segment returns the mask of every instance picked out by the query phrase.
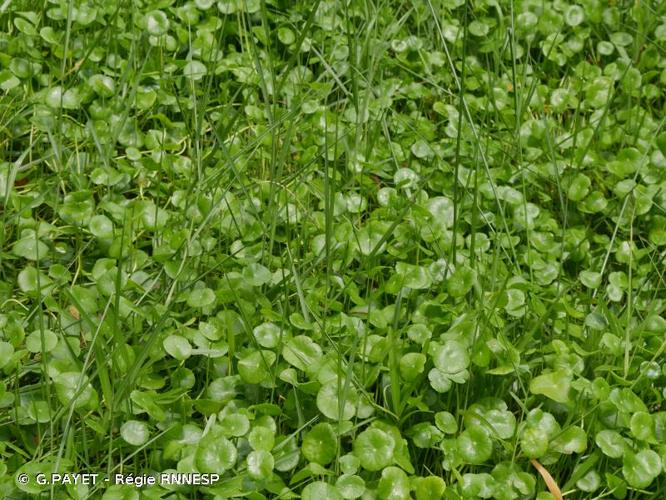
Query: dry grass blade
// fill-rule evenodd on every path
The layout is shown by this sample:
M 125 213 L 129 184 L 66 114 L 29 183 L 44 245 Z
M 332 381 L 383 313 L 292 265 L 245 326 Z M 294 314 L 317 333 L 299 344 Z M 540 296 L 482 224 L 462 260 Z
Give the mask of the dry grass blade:
M 537 470 L 540 474 L 544 480 L 551 494 L 558 500 L 563 500 L 563 496 L 559 487 L 556 482 L 547 470 L 535 459 L 531 459 L 531 463 Z

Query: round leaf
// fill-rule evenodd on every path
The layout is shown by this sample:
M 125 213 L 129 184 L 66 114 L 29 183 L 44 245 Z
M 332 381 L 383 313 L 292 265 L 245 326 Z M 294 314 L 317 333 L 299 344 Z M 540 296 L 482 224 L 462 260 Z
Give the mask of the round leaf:
M 377 488 L 377 492 L 380 498 L 394 500 L 410 499 L 410 483 L 408 478 L 404 471 L 397 467 L 391 466 L 385 468 L 382 472 Z
M 557 452 L 565 454 L 582 453 L 587 449 L 587 436 L 584 430 L 579 427 L 573 426 L 562 431 L 559 435 L 555 436 L 551 442 L 551 449 Z
M 49 249 L 47 245 L 33 236 L 20 239 L 14 244 L 13 253 L 18 256 L 26 259 L 35 261 L 46 258 L 48 255 Z
M 595 437 L 595 441 L 597 445 L 605 455 L 614 458 L 620 458 L 624 453 L 626 445 L 624 440 L 620 434 L 612 430 L 601 430 Z
M 423 373 L 426 361 L 426 356 L 421 353 L 407 353 L 401 357 L 399 364 L 400 373 L 403 378 L 408 381 L 413 381 L 422 373 Z
M 319 423 L 308 432 L 303 440 L 302 449 L 303 456 L 309 461 L 318 463 L 322 465 L 327 465 L 336 457 L 337 451 L 337 439 L 336 434 L 332 426 L 327 423 Z
M 543 374 L 536 377 L 530 381 L 529 390 L 534 394 L 540 394 L 560 403 L 567 403 L 569 400 L 569 392 L 571 384 L 571 374 L 562 370 L 552 372 Z
M 391 464 L 393 460 L 393 454 L 395 447 L 395 442 L 391 435 L 379 429 L 371 428 L 362 432 L 354 439 L 353 446 L 353 452 L 359 459 L 362 467 L 369 471 L 378 471 Z
M 346 399 L 343 403 L 342 412 L 340 413 L 341 398 L 339 393 L 344 391 L 344 386 L 339 390 L 337 381 L 332 381 L 322 386 L 318 392 L 316 400 L 317 408 L 328 418 L 335 420 L 348 420 L 352 418 L 356 411 L 353 403 L 350 399 L 349 389 Z
M 182 361 L 190 357 L 192 352 L 192 347 L 187 339 L 178 335 L 171 335 L 164 339 L 163 344 L 165 350 L 168 354 L 177 359 Z
M 89 229 L 91 233 L 95 236 L 99 238 L 113 238 L 113 224 L 111 220 L 107 217 L 103 215 L 96 215 L 91 218 L 89 225 Z
M 233 467 L 236 462 L 237 456 L 237 451 L 233 444 L 227 439 L 223 437 L 211 438 L 203 438 L 199 443 L 195 452 L 195 465 L 200 472 L 207 473 L 221 473 Z
M 26 339 L 26 347 L 30 352 L 37 353 L 42 352 L 46 353 L 51 351 L 57 346 L 58 338 L 56 334 L 50 330 L 44 330 L 42 333 L 38 330 L 31 333 Z
M 301 500 L 321 500 L 325 499 L 330 500 L 344 500 L 337 488 L 329 484 L 322 481 L 316 481 L 311 483 L 310 483 L 301 491 Z
M 492 454 L 493 448 L 493 444 L 491 439 L 487 432 L 480 427 L 473 427 L 464 431 L 458 436 L 457 441 L 458 448 L 460 455 L 464 461 L 470 464 L 480 464 L 489 459 Z
M 203 308 L 212 306 L 215 302 L 216 298 L 214 291 L 209 288 L 196 288 L 191 291 L 188 295 L 187 299 L 187 303 L 190 307 L 199 308 Z
M 274 459 L 270 452 L 263 450 L 256 450 L 251 452 L 250 452 L 247 458 L 247 466 L 248 474 L 252 479 L 259 480 L 265 480 L 271 477 L 275 464 Z
M 270 379 L 269 368 L 275 363 L 276 355 L 274 352 L 265 350 L 255 351 L 245 356 L 238 361 L 238 372 L 244 381 L 251 384 L 258 384 Z
M 304 335 L 300 335 L 293 338 L 286 342 L 283 348 L 282 354 L 285 360 L 297 369 L 308 372 L 315 369 L 319 366 L 319 362 L 322 356 L 322 350 L 320 346 L 310 338 Z
M 155 10 L 148 13 L 145 18 L 146 28 L 149 34 L 156 36 L 160 36 L 164 34 L 168 31 L 169 27 L 169 21 L 167 15 L 163 11 Z
M 129 444 L 133 446 L 140 446 L 144 444 L 148 441 L 150 435 L 148 426 L 145 422 L 134 420 L 129 420 L 122 424 L 120 431 L 121 437 Z
M 548 435 L 540 428 L 528 427 L 524 429 L 521 435 L 520 442 L 523 453 L 530 458 L 539 458 L 547 453 L 549 444 Z
M 622 469 L 623 475 L 629 485 L 635 488 L 640 489 L 647 488 L 657 476 L 661 473 L 662 469 L 661 459 L 657 453 L 650 449 L 640 451 L 635 454 L 630 451 L 626 451 L 623 460 L 623 465 Z
M 435 476 L 430 476 L 426 477 L 418 477 L 413 479 L 414 485 L 414 491 L 416 500 L 437 500 L 443 497 L 446 488 L 446 484 L 442 478 Z
M 455 340 L 451 340 L 434 350 L 433 362 L 436 368 L 442 372 L 448 374 L 454 374 L 466 369 L 469 365 L 470 361 L 467 350 L 463 344 Z
M 349 474 L 342 474 L 337 480 L 335 484 L 336 488 L 344 499 L 355 499 L 362 496 L 366 489 L 364 480 L 360 476 Z

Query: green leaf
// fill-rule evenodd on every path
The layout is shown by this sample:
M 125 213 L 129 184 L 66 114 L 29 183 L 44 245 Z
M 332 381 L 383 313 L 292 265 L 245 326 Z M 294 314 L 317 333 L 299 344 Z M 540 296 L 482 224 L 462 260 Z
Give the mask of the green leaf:
M 370 428 L 360 433 L 353 441 L 353 452 L 359 459 L 362 467 L 369 471 L 378 471 L 389 465 L 393 462 L 393 454 L 395 447 L 395 442 L 391 435 L 381 430 L 374 428 Z
M 399 364 L 400 374 L 407 381 L 413 381 L 422 373 L 423 373 L 426 361 L 426 356 L 421 353 L 407 353 L 401 357 Z
M 225 437 L 240 437 L 246 435 L 250 428 L 250 422 L 247 416 L 240 414 L 231 414 L 223 416 L 219 423 L 221 431 Z
M 296 38 L 294 32 L 290 29 L 286 27 L 280 27 L 277 32 L 279 41 L 286 45 L 290 45 L 295 42 Z
M 410 498 L 410 483 L 408 478 L 404 471 L 397 467 L 390 466 L 383 469 L 377 488 L 377 493 L 381 499 L 394 500 L 401 500 Z
M 449 391 L 452 386 L 452 382 L 448 374 L 436 368 L 429 371 L 428 376 L 429 381 L 432 388 L 439 393 L 444 393 Z
M 200 440 L 196 449 L 194 458 L 196 467 L 200 472 L 207 473 L 216 473 L 220 474 L 230 469 L 235 465 L 237 458 L 237 451 L 233 444 L 227 439 L 223 437 L 204 437 Z
M 253 479 L 259 481 L 266 480 L 271 477 L 275 464 L 275 460 L 270 452 L 263 450 L 256 450 L 249 453 L 247 457 L 247 465 L 248 475 Z
M 114 80 L 109 76 L 101 74 L 93 74 L 88 80 L 88 84 L 97 95 L 108 98 L 114 95 L 116 89 Z
M 457 298 L 465 296 L 472 288 L 476 280 L 476 274 L 473 270 L 466 267 L 458 267 L 454 273 L 449 278 L 447 282 L 447 288 L 448 292 L 452 297 Z
M 9 342 L 5 341 L 0 341 L 0 369 L 4 368 L 10 362 L 12 357 L 14 353 L 14 347 Z
M 265 348 L 275 348 L 281 340 L 281 330 L 279 326 L 269 322 L 259 325 L 253 329 L 254 336 L 258 344 Z
M 144 444 L 148 441 L 150 434 L 148 426 L 145 422 L 134 420 L 128 420 L 122 424 L 120 431 L 121 436 L 125 442 L 133 446 L 140 446 Z
M 164 339 L 163 344 L 165 350 L 168 354 L 177 359 L 182 361 L 190 357 L 192 353 L 192 347 L 187 339 L 178 335 L 170 335 Z
M 631 434 L 638 439 L 644 441 L 650 441 L 654 440 L 655 423 L 653 416 L 646 412 L 636 412 L 631 416 L 630 425 Z
M 543 456 L 547 453 L 549 445 L 548 435 L 541 429 L 527 426 L 521 434 L 520 443 L 523 453 L 530 458 L 538 458 Z
M 336 487 L 322 481 L 315 481 L 305 486 L 301 493 L 301 500 L 320 500 L 324 499 L 337 500 L 343 500 L 342 496 Z
M 505 409 L 506 405 L 503 401 L 499 400 L 497 407 L 488 407 L 496 401 L 491 399 L 487 404 L 474 404 L 469 407 L 464 416 L 465 427 L 484 426 L 495 437 L 502 439 L 509 439 L 513 437 L 516 427 L 516 420 L 514 415 L 509 411 Z
M 47 245 L 33 236 L 31 237 L 26 237 L 19 240 L 13 245 L 13 253 L 18 256 L 26 259 L 35 261 L 46 258 L 48 257 L 49 249 Z
M 257 426 L 252 429 L 248 437 L 248 441 L 251 447 L 255 450 L 271 451 L 275 444 L 275 438 L 274 431 L 264 426 Z
M 276 355 L 274 352 L 266 350 L 252 352 L 242 358 L 238 362 L 238 371 L 244 381 L 251 384 L 258 384 L 270 378 L 269 368 L 275 363 Z
M 344 383 L 339 391 L 337 380 L 322 385 L 317 394 L 316 403 L 320 412 L 328 418 L 335 420 L 348 420 L 352 418 L 356 412 L 353 402 L 351 391 L 347 391 L 346 398 L 341 397 L 340 393 L 344 391 Z
M 432 279 L 427 268 L 401 262 L 396 263 L 396 274 L 403 286 L 414 289 L 426 289 L 430 287 L 432 283 Z
M 435 424 L 440 430 L 446 434 L 455 434 L 458 430 L 458 425 L 456 419 L 452 413 L 446 411 L 442 411 L 435 414 Z
M 433 348 L 433 362 L 436 368 L 442 372 L 448 374 L 455 374 L 464 370 L 469 366 L 470 360 L 466 347 L 461 343 L 455 340 L 449 340 L 444 345 Z
M 591 181 L 586 175 L 582 174 L 578 174 L 573 180 L 570 185 L 567 194 L 568 198 L 573 201 L 579 201 L 583 200 L 588 193 L 591 185 Z
M 336 481 L 335 486 L 343 498 L 348 499 L 355 499 L 361 497 L 366 490 L 365 481 L 359 476 L 351 474 L 342 474 Z
M 532 379 L 529 386 L 530 392 L 534 394 L 543 395 L 551 399 L 560 403 L 569 403 L 569 393 L 571 385 L 571 375 L 567 372 L 562 370 L 558 370 L 553 372 L 543 374 Z
M 580 25 L 585 19 L 585 12 L 581 6 L 575 5 L 571 5 L 565 12 L 565 20 L 568 25 L 574 27 Z
M 63 405 L 73 405 L 75 409 L 79 409 L 88 408 L 92 409 L 97 407 L 98 401 L 98 395 L 86 376 L 78 372 L 65 372 L 57 374 L 53 378 L 57 396 Z
M 42 333 L 38 330 L 31 333 L 26 339 L 26 347 L 30 352 L 37 353 L 43 352 L 44 354 L 54 350 L 58 342 L 58 338 L 56 334 L 50 330 L 44 330 Z
M 158 231 L 164 229 L 170 217 L 168 212 L 162 208 L 158 207 L 151 201 L 145 201 L 138 205 L 139 207 L 141 219 L 144 228 L 150 231 Z
M 576 482 L 576 487 L 582 491 L 590 493 L 595 491 L 600 488 L 601 484 L 601 477 L 596 470 L 590 470 L 582 477 Z
M 205 65 L 199 61 L 194 60 L 187 63 L 183 68 L 183 74 L 185 77 L 195 81 L 201 80 L 208 73 L 207 69 Z
M 468 473 L 463 475 L 461 489 L 462 497 L 469 498 L 493 498 L 497 487 L 499 486 L 493 477 L 493 476 L 487 473 L 482 473 L 476 474 Z
M 190 307 L 203 309 L 201 308 L 211 307 L 215 303 L 216 299 L 215 293 L 212 289 L 208 288 L 194 288 L 188 295 L 187 299 L 187 303 Z
M 487 24 L 477 20 L 473 20 L 469 25 L 468 29 L 470 33 L 477 37 L 484 37 L 490 32 L 490 28 Z
M 587 287 L 594 289 L 599 287 L 601 283 L 601 274 L 597 272 L 591 271 L 582 271 L 579 276 L 581 283 Z
M 483 463 L 491 457 L 493 449 L 493 443 L 487 431 L 480 427 L 472 427 L 464 431 L 458 436 L 457 441 L 458 450 L 462 459 L 467 463 L 477 465 Z
M 89 224 L 89 229 L 92 234 L 98 238 L 112 238 L 114 234 L 114 227 L 112 221 L 107 217 L 103 215 L 97 215 L 92 217 Z
M 269 269 L 262 265 L 257 263 L 251 263 L 244 268 L 242 274 L 249 284 L 253 286 L 257 287 L 261 286 L 270 282 L 272 278 L 272 275 Z
M 442 478 L 435 476 L 430 476 L 426 477 L 418 477 L 413 479 L 414 485 L 414 491 L 416 500 L 437 500 L 443 497 L 446 488 L 446 484 Z
M 434 156 L 434 151 L 426 141 L 421 140 L 417 140 L 411 147 L 410 149 L 412 153 L 415 157 L 420 159 L 429 158 Z
M 306 435 L 303 440 L 301 451 L 306 459 L 312 462 L 316 462 L 322 465 L 327 465 L 337 456 L 337 436 L 332 426 L 327 423 L 319 423 L 312 428 Z
M 149 34 L 156 36 L 160 36 L 164 34 L 168 31 L 169 27 L 169 21 L 166 15 L 163 11 L 155 10 L 148 13 L 145 18 L 146 28 Z
M 322 350 L 320 346 L 309 337 L 301 335 L 288 340 L 285 344 L 282 351 L 282 355 L 286 361 L 299 370 L 309 373 L 317 370 L 319 366 L 322 355 Z
M 587 447 L 587 435 L 583 429 L 579 427 L 573 426 L 567 428 L 558 435 L 554 437 L 550 444 L 550 449 L 559 453 L 567 454 L 578 453 L 583 453 Z
M 647 488 L 662 471 L 662 464 L 661 459 L 657 453 L 650 449 L 640 451 L 636 454 L 626 449 L 623 459 L 623 465 L 622 469 L 623 475 L 629 485 L 634 488 L 641 489 Z

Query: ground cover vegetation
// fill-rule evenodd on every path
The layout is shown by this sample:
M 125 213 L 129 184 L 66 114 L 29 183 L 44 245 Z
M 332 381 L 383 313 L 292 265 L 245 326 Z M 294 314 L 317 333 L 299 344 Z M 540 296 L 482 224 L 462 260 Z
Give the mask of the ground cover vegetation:
M 666 319 L 666 100 L 666 2 L 645 0 L 435 0 L 273 1 L 245 0 L 4 0 L 0 10 L 0 483 L 7 498 L 293 498 L 314 499 L 558 498 L 666 498 Z M 166 471 L 220 473 L 213 486 L 39 485 L 35 475 L 52 471 L 145 474 Z

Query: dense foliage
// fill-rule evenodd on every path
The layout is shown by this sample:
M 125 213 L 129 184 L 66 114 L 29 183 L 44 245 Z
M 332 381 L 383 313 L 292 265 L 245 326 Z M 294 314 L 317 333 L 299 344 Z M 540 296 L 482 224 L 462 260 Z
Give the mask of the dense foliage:
M 261 0 L 6 0 L 0 7 L 0 486 L 7 497 L 100 498 L 289 498 L 318 499 L 554 498 L 538 469 L 547 470 L 567 498 L 666 498 L 666 319 L 666 50 L 666 4 L 659 1 L 545 0 L 305 1 Z M 35 474 L 53 471 L 148 474 L 167 471 L 220 473 L 214 486 L 39 485 Z

